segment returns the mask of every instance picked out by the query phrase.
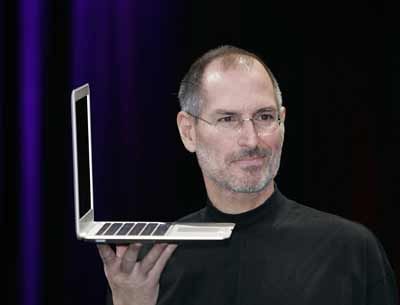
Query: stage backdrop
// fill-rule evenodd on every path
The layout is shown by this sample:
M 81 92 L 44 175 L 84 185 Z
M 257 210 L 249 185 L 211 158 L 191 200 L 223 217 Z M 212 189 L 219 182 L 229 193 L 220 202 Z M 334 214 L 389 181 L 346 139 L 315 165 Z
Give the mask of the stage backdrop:
M 399 279 L 400 267 L 398 239 L 394 232 L 399 208 L 397 204 L 399 176 L 394 167 L 399 145 L 398 105 L 399 57 L 388 41 L 399 34 L 395 27 L 383 27 L 386 15 L 364 1 L 354 1 L 345 5 L 324 2 L 314 6 L 288 1 L 276 1 L 272 4 L 256 5 L 248 1 L 161 1 L 116 0 L 80 1 L 20 0 L 1 4 L 0 68 L 0 171 L 1 213 L 9 238 L 2 249 L 7 255 L 9 304 L 33 305 L 50 304 L 104 304 L 107 286 L 100 259 L 94 245 L 77 241 L 74 233 L 70 95 L 72 89 L 85 83 L 90 83 L 92 96 L 93 168 L 96 217 L 109 219 L 174 220 L 203 206 L 206 197 L 201 175 L 194 156 L 185 151 L 178 135 L 175 116 L 179 110 L 177 96 L 179 82 L 191 63 L 206 50 L 225 44 L 232 44 L 256 53 L 266 61 L 280 82 L 287 114 L 285 141 L 280 172 L 277 179 L 278 186 L 287 196 L 315 208 L 337 214 L 365 225 L 380 238 Z

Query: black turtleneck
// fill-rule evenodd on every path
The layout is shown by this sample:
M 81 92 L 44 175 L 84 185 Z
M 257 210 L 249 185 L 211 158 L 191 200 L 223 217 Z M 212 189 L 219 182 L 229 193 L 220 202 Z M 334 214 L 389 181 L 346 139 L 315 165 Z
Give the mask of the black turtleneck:
M 344 219 L 334 215 L 322 212 L 289 200 L 275 186 L 275 192 L 261 205 L 255 209 L 239 214 L 227 214 L 220 211 L 210 202 L 201 210 L 185 217 L 180 221 L 193 222 L 232 222 L 237 223 L 229 240 L 206 242 L 197 242 L 179 245 L 167 264 L 160 279 L 160 292 L 157 305 L 323 305 L 397 305 L 398 299 L 394 274 L 381 245 L 372 233 L 362 225 Z
M 203 214 L 203 220 L 213 222 L 231 222 L 236 224 L 235 229 L 236 231 L 250 225 L 251 226 L 259 222 L 262 217 L 262 223 L 272 225 L 272 222 L 279 219 L 277 216 L 278 210 L 283 208 L 283 205 L 278 203 L 283 198 L 277 189 L 276 184 L 275 186 L 276 191 L 262 204 L 256 208 L 243 213 L 237 214 L 228 214 L 221 211 L 216 208 L 210 200 L 207 200 L 206 207 L 202 210 L 200 210 L 200 214 Z M 198 216 L 198 213 L 193 214 L 183 218 L 182 221 L 183 221 L 196 215 Z

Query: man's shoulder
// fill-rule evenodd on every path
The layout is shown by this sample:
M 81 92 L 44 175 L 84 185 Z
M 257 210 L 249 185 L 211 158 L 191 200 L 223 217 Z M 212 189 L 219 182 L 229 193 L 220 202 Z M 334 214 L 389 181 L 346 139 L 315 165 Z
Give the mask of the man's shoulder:
M 364 225 L 354 220 L 351 220 L 341 216 L 314 208 L 306 204 L 299 203 L 288 199 L 288 202 L 291 208 L 287 218 L 282 222 L 281 226 L 285 227 L 290 226 L 294 226 L 306 232 L 317 232 L 324 233 L 322 232 L 331 233 L 335 232 L 341 237 L 351 239 L 351 240 L 358 239 L 364 240 L 374 238 L 373 233 Z

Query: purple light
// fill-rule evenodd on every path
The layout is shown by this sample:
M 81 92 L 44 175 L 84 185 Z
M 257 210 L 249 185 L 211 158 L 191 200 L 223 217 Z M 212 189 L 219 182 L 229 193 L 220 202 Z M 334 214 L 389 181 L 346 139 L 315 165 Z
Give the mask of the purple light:
M 42 85 L 41 80 L 41 23 L 42 4 L 40 0 L 20 0 L 20 31 L 19 36 L 21 37 L 19 49 L 20 75 L 20 108 L 21 140 L 20 144 L 21 154 L 21 205 L 21 236 L 20 241 L 21 273 L 21 305 L 36 305 L 40 303 L 41 280 L 40 275 L 40 215 L 41 209 L 40 202 L 41 174 L 40 170 L 41 138 L 40 134 L 41 130 L 41 89 Z
M 72 17 L 71 21 L 72 27 L 72 33 L 73 33 L 71 42 L 72 50 L 71 50 L 73 62 L 73 86 L 75 87 L 79 86 L 88 81 L 87 78 L 87 72 L 85 61 L 80 59 L 90 51 L 88 38 L 86 34 L 87 23 L 89 18 L 88 13 L 89 9 L 87 1 L 72 1 Z

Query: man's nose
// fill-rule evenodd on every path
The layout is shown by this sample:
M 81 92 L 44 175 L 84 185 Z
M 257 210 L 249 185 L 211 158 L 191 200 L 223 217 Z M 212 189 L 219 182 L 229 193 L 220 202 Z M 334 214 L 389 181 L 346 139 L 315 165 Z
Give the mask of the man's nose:
M 251 147 L 256 147 L 258 144 L 258 135 L 254 122 L 250 119 L 245 119 L 247 120 L 243 120 L 242 125 L 239 131 L 238 145 L 242 146 Z

